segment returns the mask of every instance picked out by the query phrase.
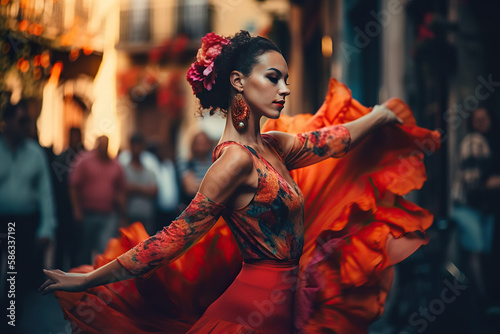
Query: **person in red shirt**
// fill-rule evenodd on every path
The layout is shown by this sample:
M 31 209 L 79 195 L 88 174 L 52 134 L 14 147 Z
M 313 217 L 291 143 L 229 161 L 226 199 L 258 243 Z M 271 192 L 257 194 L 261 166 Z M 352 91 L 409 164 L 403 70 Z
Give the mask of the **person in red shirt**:
M 108 152 L 108 144 L 109 140 L 106 136 L 102 136 L 97 139 L 96 148 L 92 151 L 83 153 L 77 157 L 73 164 L 70 174 L 70 195 L 72 203 L 74 217 L 76 224 L 80 224 L 83 230 L 82 241 L 82 248 L 79 255 L 79 264 L 90 264 L 92 259 L 92 252 L 95 251 L 100 253 L 104 251 L 108 240 L 117 233 L 119 217 L 124 218 L 125 187 L 126 183 L 122 167 L 116 160 L 109 157 Z

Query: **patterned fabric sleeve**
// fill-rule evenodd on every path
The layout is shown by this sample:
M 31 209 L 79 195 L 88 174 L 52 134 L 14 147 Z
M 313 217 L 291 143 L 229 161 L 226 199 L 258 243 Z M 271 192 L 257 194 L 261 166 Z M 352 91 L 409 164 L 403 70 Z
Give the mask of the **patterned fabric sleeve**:
M 290 170 L 300 168 L 322 161 L 330 157 L 339 158 L 343 156 L 349 151 L 351 139 L 348 129 L 341 125 L 333 125 L 322 128 L 318 130 L 304 133 L 300 133 L 295 136 L 295 141 L 290 151 L 285 158 L 286 167 Z
M 143 241 L 136 246 L 117 258 L 118 262 L 128 271 L 135 276 L 143 278 L 151 276 L 156 269 L 162 265 L 172 262 L 183 254 L 209 231 L 221 215 L 224 205 L 215 202 L 198 192 L 187 208 L 182 212 L 180 216 L 167 227 L 165 227 L 155 235 Z

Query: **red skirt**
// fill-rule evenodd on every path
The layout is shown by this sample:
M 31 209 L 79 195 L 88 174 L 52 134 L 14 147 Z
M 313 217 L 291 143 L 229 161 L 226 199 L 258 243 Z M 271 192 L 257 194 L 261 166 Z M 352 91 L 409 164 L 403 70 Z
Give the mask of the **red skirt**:
M 255 330 L 264 333 L 288 334 L 293 332 L 293 317 L 295 293 L 299 270 L 298 261 L 282 261 L 263 260 L 250 263 L 243 263 L 242 270 L 231 285 L 205 312 L 188 333 L 255 333 Z

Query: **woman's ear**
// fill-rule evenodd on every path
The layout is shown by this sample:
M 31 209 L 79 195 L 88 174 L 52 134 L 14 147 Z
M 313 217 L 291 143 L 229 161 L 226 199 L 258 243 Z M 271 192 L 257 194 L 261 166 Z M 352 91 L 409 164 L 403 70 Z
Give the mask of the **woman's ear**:
M 233 87 L 238 91 L 240 92 L 243 91 L 244 86 L 245 76 L 240 72 L 235 70 L 230 73 L 230 82 Z

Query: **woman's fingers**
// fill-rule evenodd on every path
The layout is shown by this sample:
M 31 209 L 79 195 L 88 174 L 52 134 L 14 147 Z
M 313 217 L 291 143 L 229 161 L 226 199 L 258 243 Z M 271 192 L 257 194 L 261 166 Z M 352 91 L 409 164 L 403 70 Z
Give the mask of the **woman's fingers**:
M 382 106 L 385 110 L 388 115 L 388 118 L 389 122 L 393 122 L 401 125 L 402 124 L 404 123 L 403 119 L 397 116 L 397 110 L 392 109 L 387 106 L 388 105 L 383 104 Z
M 84 291 L 85 279 L 86 275 L 81 273 L 67 273 L 59 269 L 55 270 L 44 270 L 44 274 L 49 278 L 40 286 L 39 290 L 42 294 L 46 294 L 58 290 L 72 292 Z
M 383 121 L 383 124 L 390 124 L 395 123 L 400 124 L 400 125 L 404 123 L 403 119 L 402 119 L 396 115 L 398 114 L 393 110 L 390 109 L 387 105 L 383 104 L 384 105 L 375 105 L 373 109 L 374 111 L 375 112 L 379 114 Z
M 49 279 L 44 282 L 40 287 L 40 288 L 37 290 L 43 294 L 44 294 L 48 293 L 47 288 L 47 287 L 55 285 L 58 280 L 57 277 L 58 274 L 63 273 L 61 270 L 48 270 L 44 269 L 43 271 L 44 273 Z M 49 292 L 52 291 L 51 289 Z
M 59 290 L 60 286 L 60 284 L 53 282 L 51 282 L 51 284 L 45 287 L 41 292 L 42 295 L 44 295 L 53 291 L 58 290 Z
M 38 290 L 42 295 L 44 295 L 49 292 L 48 288 L 52 287 L 57 284 L 54 280 L 50 279 L 47 280 L 47 281 L 42 284 Z M 51 289 L 50 291 L 52 291 Z
M 38 291 L 40 292 L 44 290 L 45 288 L 51 284 L 56 283 L 51 279 L 46 280 L 39 288 Z

